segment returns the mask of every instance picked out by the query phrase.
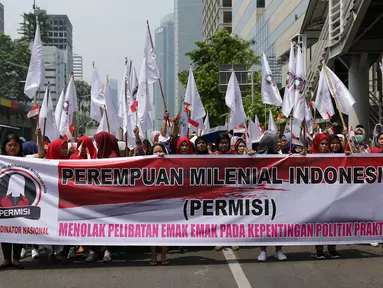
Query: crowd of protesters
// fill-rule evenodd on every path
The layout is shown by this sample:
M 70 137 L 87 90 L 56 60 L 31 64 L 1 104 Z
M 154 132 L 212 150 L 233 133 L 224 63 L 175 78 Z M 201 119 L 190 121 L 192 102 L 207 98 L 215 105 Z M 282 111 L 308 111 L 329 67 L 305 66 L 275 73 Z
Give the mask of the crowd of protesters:
M 161 131 L 154 131 L 149 139 L 141 139 L 138 127 L 134 130 L 136 143 L 136 148 L 126 151 L 124 143 L 118 142 L 116 137 L 106 132 L 100 132 L 93 137 L 83 136 L 78 139 L 76 143 L 59 139 L 47 144 L 44 140 L 40 128 L 36 128 L 37 143 L 29 141 L 24 143 L 17 135 L 8 135 L 2 144 L 1 150 L 2 154 L 11 157 L 29 157 L 61 160 L 66 159 L 98 159 L 131 156 L 154 155 L 161 157 L 170 154 L 197 154 L 201 155 L 222 154 L 252 155 L 257 154 L 283 154 L 296 153 L 304 155 L 308 153 L 343 153 L 347 155 L 354 153 L 383 153 L 383 136 L 381 123 L 375 126 L 371 143 L 363 127 L 359 125 L 355 130 L 355 137 L 350 139 L 346 132 L 338 134 L 329 133 L 327 129 L 322 132 L 319 126 L 315 127 L 313 138 L 307 137 L 294 142 L 289 131 L 277 135 L 266 132 L 258 143 L 253 143 L 250 150 L 244 137 L 232 136 L 228 133 L 218 134 L 215 143 L 209 143 L 204 136 L 179 137 L 179 120 L 175 118 L 170 135 L 168 130 L 169 113 L 165 110 L 163 124 Z M 41 250 L 47 252 L 48 256 L 59 257 L 63 263 L 79 254 L 85 254 L 85 262 L 95 262 L 102 258 L 103 262 L 112 262 L 112 247 L 89 246 L 91 247 L 49 246 L 31 245 L 32 259 L 39 258 Z M 5 269 L 10 267 L 23 268 L 19 260 L 26 257 L 26 247 L 20 244 L 1 243 L 5 262 L 1 264 L 0 269 Z M 329 258 L 339 258 L 335 245 L 327 245 Z M 161 265 L 170 264 L 166 257 L 168 247 L 160 247 L 161 253 Z M 257 261 L 266 261 L 268 257 L 266 247 L 260 247 L 260 253 Z M 286 256 L 282 251 L 282 246 L 277 246 L 275 257 L 279 260 L 287 260 Z M 157 247 L 151 247 L 152 256 L 149 265 L 157 265 Z M 317 259 L 326 259 L 323 246 L 317 245 L 316 250 Z M 215 251 L 223 250 L 223 246 L 216 246 Z M 239 246 L 232 246 L 233 251 L 240 250 Z

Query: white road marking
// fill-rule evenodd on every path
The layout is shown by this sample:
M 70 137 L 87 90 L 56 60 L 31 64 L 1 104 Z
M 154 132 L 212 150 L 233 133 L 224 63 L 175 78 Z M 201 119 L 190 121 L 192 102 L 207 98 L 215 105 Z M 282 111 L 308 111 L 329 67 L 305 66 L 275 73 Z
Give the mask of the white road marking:
M 231 271 L 238 286 L 238 288 L 252 288 L 252 287 L 249 282 L 241 267 L 241 266 L 238 262 L 236 257 L 234 253 L 231 248 L 227 248 L 223 250 L 223 253 L 228 263 L 228 265 Z

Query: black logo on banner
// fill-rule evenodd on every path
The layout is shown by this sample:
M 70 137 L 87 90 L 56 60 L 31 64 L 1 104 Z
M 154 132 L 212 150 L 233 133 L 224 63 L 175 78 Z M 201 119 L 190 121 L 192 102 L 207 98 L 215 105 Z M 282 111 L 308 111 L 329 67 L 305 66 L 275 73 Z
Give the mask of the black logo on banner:
M 35 171 L 27 167 L 22 167 L 1 169 L 0 176 L 0 219 L 21 218 L 25 218 L 37 220 L 41 217 L 41 209 L 39 206 L 43 192 L 46 189 L 44 184 L 41 179 Z

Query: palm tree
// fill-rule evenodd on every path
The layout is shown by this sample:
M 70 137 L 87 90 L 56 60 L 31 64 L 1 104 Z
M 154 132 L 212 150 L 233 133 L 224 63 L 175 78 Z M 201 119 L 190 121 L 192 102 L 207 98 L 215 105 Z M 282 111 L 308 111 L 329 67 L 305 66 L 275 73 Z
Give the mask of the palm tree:
M 24 21 L 20 23 L 20 28 L 17 32 L 22 36 L 21 39 L 30 42 L 34 40 L 36 25 L 36 18 L 40 26 L 41 38 L 42 42 L 47 43 L 49 42 L 49 38 L 48 33 L 50 29 L 50 25 L 49 18 L 45 11 L 41 10 L 37 6 L 36 12 L 24 13 L 22 16 Z

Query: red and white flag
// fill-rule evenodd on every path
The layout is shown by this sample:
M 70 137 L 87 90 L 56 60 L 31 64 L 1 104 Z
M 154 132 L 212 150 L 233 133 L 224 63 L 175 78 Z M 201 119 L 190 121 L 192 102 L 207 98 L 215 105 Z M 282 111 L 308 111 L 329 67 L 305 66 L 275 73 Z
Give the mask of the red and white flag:
M 193 127 L 198 128 L 202 130 L 204 129 L 203 124 L 203 117 L 207 116 L 206 115 L 206 112 L 202 103 L 197 87 L 192 68 L 190 67 L 189 77 L 188 80 L 186 92 L 184 102 L 190 105 L 189 106 L 188 108 L 190 112 L 190 120 L 194 121 L 196 123 L 192 124 L 190 123 Z M 197 129 L 192 129 L 195 130 Z
M 32 118 L 38 115 L 39 113 L 39 104 L 36 104 L 36 106 L 35 104 L 27 114 L 28 119 L 29 118 Z

